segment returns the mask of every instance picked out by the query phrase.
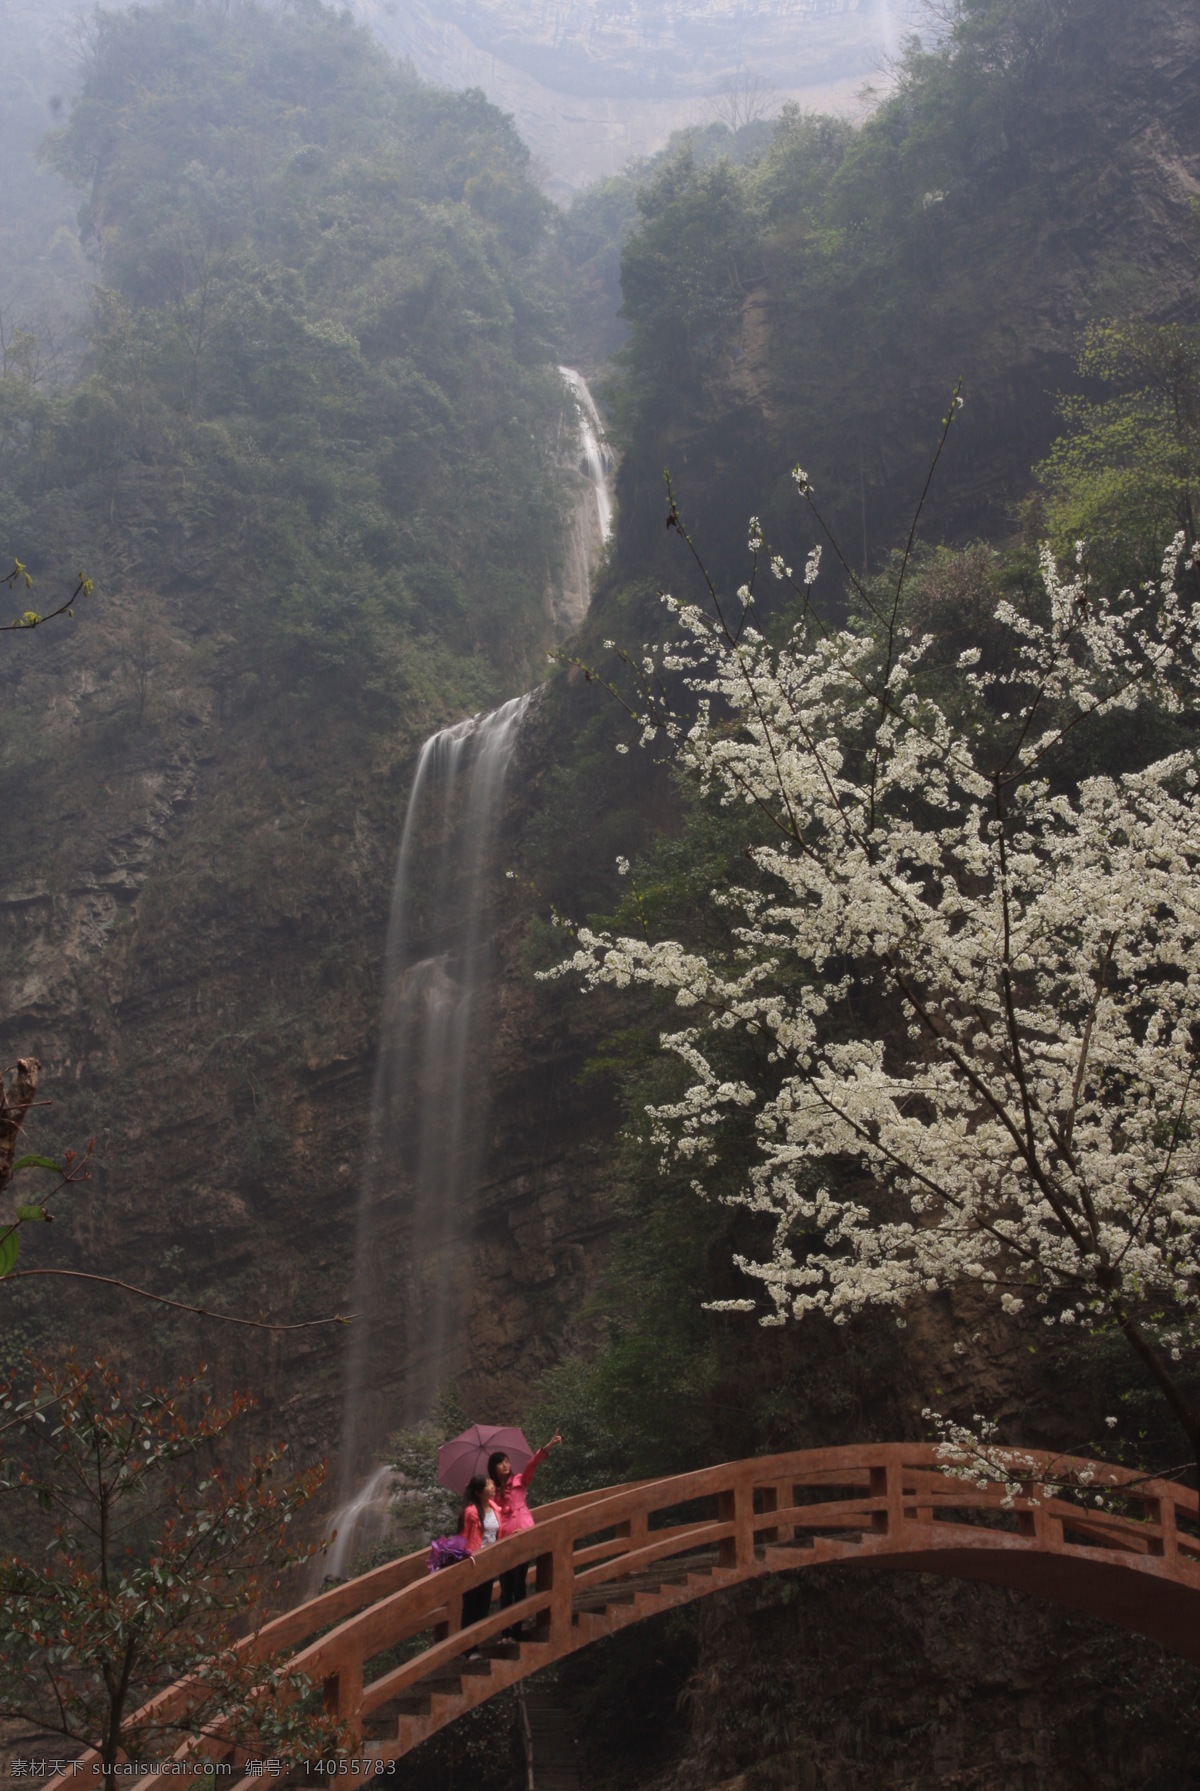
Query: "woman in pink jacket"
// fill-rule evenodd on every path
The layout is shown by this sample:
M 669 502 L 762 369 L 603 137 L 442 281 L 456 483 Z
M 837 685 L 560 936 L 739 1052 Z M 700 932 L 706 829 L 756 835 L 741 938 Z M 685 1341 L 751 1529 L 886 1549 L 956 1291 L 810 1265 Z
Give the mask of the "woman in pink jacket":
M 528 1507 L 527 1496 L 530 1483 L 536 1471 L 552 1448 L 561 1443 L 561 1436 L 557 1431 L 547 1444 L 535 1452 L 523 1469 L 515 1474 L 508 1454 L 496 1453 L 489 1458 L 488 1473 L 496 1488 L 495 1500 L 500 1513 L 499 1540 L 534 1527 L 534 1518 Z M 523 1563 L 500 1574 L 501 1609 L 525 1599 L 528 1563 Z

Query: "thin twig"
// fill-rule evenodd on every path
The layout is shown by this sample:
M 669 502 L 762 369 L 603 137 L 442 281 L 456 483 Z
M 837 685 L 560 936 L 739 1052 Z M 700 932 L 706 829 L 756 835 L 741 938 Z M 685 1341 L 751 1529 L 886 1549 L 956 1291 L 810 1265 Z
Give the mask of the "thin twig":
M 91 582 L 81 576 L 73 593 L 56 609 L 43 615 L 32 612 L 7 624 L 0 624 L 0 632 L 19 631 L 28 631 L 73 611 L 74 604 L 83 596 L 90 594 Z M 15 566 L 13 572 L 4 576 L 0 582 L 6 583 L 11 590 L 18 577 L 24 575 L 24 567 Z
M 294 1331 L 333 1324 L 345 1325 L 357 1318 L 357 1314 L 336 1314 L 330 1317 L 284 1323 L 240 1317 L 189 1304 L 139 1288 L 116 1278 L 63 1268 L 42 1268 L 13 1272 L 4 1277 L 2 1284 L 33 1277 L 56 1277 L 80 1279 L 110 1286 L 169 1307 L 222 1322 L 275 1331 Z

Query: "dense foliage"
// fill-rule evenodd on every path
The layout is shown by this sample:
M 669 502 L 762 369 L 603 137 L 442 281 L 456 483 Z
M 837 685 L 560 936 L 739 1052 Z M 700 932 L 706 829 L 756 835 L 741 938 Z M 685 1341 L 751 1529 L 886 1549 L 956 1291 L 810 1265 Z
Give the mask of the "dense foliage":
M 1177 528 L 1194 541 L 1200 514 L 1200 327 L 1178 323 L 1155 325 L 1140 319 L 1122 323 L 1107 320 L 1093 325 L 1086 334 L 1078 368 L 1083 381 L 1099 385 L 1100 395 L 1074 394 L 1062 400 L 1067 429 L 1038 471 L 1042 489 L 1029 506 L 1029 525 L 1044 528 L 1061 554 L 1071 551 L 1078 540 L 1086 540 L 1091 564 L 1111 578 L 1136 580 L 1144 576 Z
M 669 463 L 688 512 L 703 517 L 714 572 L 729 572 L 746 513 L 759 510 L 779 540 L 789 525 L 783 478 L 798 455 L 809 470 L 856 568 L 877 567 L 906 526 L 927 465 L 932 425 L 959 376 L 969 402 L 956 454 L 933 495 L 930 521 L 940 534 L 960 537 L 1004 529 L 1028 491 L 1029 471 L 1057 433 L 1056 393 L 1071 385 L 1080 329 L 1103 318 L 1186 318 L 1194 304 L 1195 216 L 1187 184 L 1132 146 L 1149 115 L 1184 167 L 1198 146 L 1174 12 L 1158 0 L 963 0 L 940 43 L 908 41 L 893 94 L 859 127 L 785 108 L 768 142 L 743 161 L 688 152 L 652 167 L 639 182 L 639 222 L 623 253 L 626 369 L 616 403 L 628 448 L 622 473 L 623 565 L 629 574 L 663 566 L 656 477 Z
M 243 667 L 262 685 L 340 708 L 362 704 L 378 726 L 403 713 L 413 728 L 440 711 L 527 683 L 558 547 L 559 515 L 550 456 L 565 401 L 550 358 L 554 325 L 534 260 L 549 209 L 527 177 L 528 154 L 512 127 L 477 94 L 436 94 L 393 65 L 349 19 L 316 6 L 172 4 L 99 17 L 81 96 L 45 154 L 86 192 L 82 226 L 98 267 L 86 374 L 68 391 L 46 391 L 15 366 L 0 384 L 0 536 L 37 572 L 86 561 L 100 586 L 170 597 L 189 631 L 234 633 Z

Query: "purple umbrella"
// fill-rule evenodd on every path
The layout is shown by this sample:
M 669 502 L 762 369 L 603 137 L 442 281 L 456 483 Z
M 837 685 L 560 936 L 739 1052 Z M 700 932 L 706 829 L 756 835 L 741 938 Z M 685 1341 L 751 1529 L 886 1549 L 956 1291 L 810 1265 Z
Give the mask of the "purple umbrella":
M 469 1480 L 478 1475 L 486 1475 L 489 1457 L 495 1453 L 507 1454 L 515 1471 L 519 1472 L 531 1458 L 534 1452 L 519 1428 L 474 1425 L 438 1449 L 438 1481 L 440 1485 L 460 1495 L 464 1494 Z

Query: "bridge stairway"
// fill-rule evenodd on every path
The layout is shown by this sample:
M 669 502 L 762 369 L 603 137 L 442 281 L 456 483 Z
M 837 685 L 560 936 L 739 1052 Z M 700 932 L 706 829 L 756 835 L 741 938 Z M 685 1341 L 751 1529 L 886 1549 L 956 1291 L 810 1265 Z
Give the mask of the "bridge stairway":
M 719 1566 L 719 1551 L 713 1547 L 576 1593 L 572 1605 L 572 1621 L 589 1639 L 674 1602 L 683 1602 L 712 1589 Z M 545 1649 L 532 1626 L 519 1640 L 502 1639 L 481 1647 L 476 1658 L 460 1657 L 410 1686 L 403 1694 L 374 1709 L 363 1721 L 364 1741 L 397 1740 L 401 1721 L 432 1717 L 435 1699 L 448 1700 L 450 1717 L 474 1701 L 465 1688 L 467 1679 L 491 1677 L 497 1664 L 532 1661 L 535 1669 Z M 573 1791 L 577 1778 L 568 1785 L 564 1780 L 563 1791 Z M 545 1791 L 559 1791 L 554 1781 L 549 1781 Z M 555 1757 L 563 1748 L 553 1741 Z M 538 1791 L 544 1791 L 538 1774 Z
M 475 1659 L 458 1658 L 453 1665 L 430 1674 L 410 1687 L 405 1693 L 381 1705 L 364 1720 L 364 1736 L 366 1740 L 396 1738 L 399 1717 L 431 1715 L 433 1696 L 447 1697 L 463 1703 L 464 1681 L 470 1678 L 490 1677 L 496 1661 L 520 1661 L 523 1652 L 518 1642 L 505 1640 L 486 1645 Z
M 577 1592 L 572 1601 L 572 1626 L 590 1638 L 606 1633 L 618 1626 L 609 1614 L 620 1612 L 623 1617 L 636 1618 L 712 1589 L 719 1562 L 719 1550 L 710 1548 L 681 1559 L 668 1559 L 655 1567 Z

